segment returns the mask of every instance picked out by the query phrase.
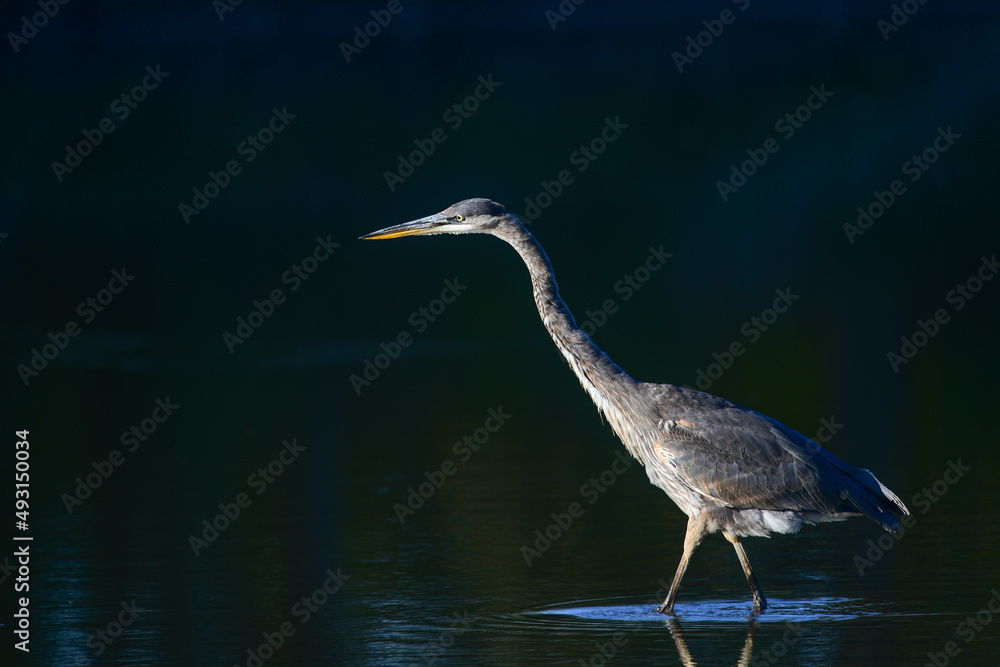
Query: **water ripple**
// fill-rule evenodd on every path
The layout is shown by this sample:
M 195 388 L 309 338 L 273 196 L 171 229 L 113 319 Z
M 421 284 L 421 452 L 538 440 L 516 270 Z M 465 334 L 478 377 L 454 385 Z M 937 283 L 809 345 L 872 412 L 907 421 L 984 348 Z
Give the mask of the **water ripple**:
M 874 616 L 895 616 L 904 615 L 886 604 L 877 604 L 860 599 L 829 597 L 810 599 L 784 599 L 770 598 L 768 610 L 754 618 L 762 623 L 829 621 L 842 621 Z M 524 612 L 528 618 L 546 618 L 544 622 L 553 617 L 581 621 L 621 623 L 651 623 L 664 624 L 670 617 L 655 612 L 656 605 L 631 603 L 621 604 L 621 597 L 604 600 L 585 600 L 559 604 Z M 683 622 L 737 622 L 744 623 L 752 618 L 752 603 L 747 599 L 735 600 L 705 600 L 675 604 L 676 618 Z

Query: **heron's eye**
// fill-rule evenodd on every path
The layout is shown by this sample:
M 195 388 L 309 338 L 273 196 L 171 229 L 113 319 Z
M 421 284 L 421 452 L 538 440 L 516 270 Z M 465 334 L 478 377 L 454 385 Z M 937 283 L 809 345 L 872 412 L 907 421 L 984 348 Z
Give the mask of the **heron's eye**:
M 458 222 L 461 222 L 465 220 L 464 216 L 460 214 L 456 215 L 455 215 L 453 219 Z

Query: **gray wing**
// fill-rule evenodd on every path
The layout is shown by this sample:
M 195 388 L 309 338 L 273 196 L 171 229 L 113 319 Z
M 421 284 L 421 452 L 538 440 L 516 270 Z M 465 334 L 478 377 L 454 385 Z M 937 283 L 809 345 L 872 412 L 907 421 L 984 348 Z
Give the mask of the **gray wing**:
M 820 512 L 827 514 L 850 512 L 864 514 L 879 523 L 887 530 L 898 530 L 897 517 L 908 513 L 903 503 L 868 471 L 848 465 L 812 441 L 775 420 L 710 395 L 681 389 L 685 394 L 661 395 L 661 414 L 672 416 L 661 421 L 661 437 L 653 452 L 685 485 L 698 493 L 730 508 Z

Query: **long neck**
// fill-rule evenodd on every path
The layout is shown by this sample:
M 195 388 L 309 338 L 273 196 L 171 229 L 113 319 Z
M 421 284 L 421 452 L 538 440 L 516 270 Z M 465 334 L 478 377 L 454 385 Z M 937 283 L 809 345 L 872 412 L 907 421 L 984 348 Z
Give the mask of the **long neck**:
M 534 298 L 543 324 L 587 392 L 601 411 L 620 435 L 624 415 L 618 406 L 628 397 L 634 395 L 637 382 L 615 363 L 578 327 L 572 314 L 560 296 L 550 261 L 540 245 L 520 223 L 507 226 L 496 234 L 515 248 L 528 268 L 532 282 Z

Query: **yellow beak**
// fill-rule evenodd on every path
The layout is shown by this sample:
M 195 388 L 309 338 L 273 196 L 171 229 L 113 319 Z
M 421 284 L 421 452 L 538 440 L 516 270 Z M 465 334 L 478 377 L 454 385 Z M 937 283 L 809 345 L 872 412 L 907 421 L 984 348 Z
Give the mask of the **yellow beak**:
M 436 214 L 379 230 L 360 237 L 361 240 L 379 240 L 396 238 L 405 236 L 436 233 L 436 228 L 447 223 L 447 219 L 439 214 Z

